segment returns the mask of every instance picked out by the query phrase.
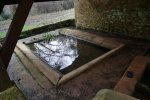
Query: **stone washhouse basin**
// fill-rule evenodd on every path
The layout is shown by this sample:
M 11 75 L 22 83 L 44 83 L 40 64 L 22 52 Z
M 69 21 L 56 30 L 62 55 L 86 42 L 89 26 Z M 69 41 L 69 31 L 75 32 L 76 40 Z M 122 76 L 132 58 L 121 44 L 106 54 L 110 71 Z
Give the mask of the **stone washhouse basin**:
M 81 74 L 85 71 L 92 67 L 96 62 L 101 61 L 107 57 L 115 53 L 125 46 L 124 45 L 124 44 L 114 41 L 108 40 L 95 34 L 91 34 L 87 32 L 84 32 L 72 29 L 69 29 L 65 28 L 67 29 L 62 29 L 46 33 L 46 35 L 43 34 L 19 40 L 19 41 L 16 47 L 15 51 L 17 55 L 21 61 L 32 75 L 33 77 L 37 77 L 35 69 L 39 71 L 51 81 L 54 85 L 58 86 Z M 60 56 L 63 54 L 56 51 L 55 54 L 59 57 L 52 57 L 55 55 L 53 54 L 56 49 L 55 45 L 58 45 L 58 41 L 60 41 L 60 43 L 64 43 L 64 45 L 59 46 L 59 50 L 57 51 L 63 52 L 67 50 L 68 54 L 64 54 L 67 56 Z M 50 39 L 52 34 L 53 36 L 52 37 L 56 37 L 56 39 L 53 39 L 46 44 L 47 43 L 43 41 L 46 36 L 47 35 Z M 89 59 L 84 61 L 84 59 L 87 59 L 87 54 L 89 57 L 94 56 Z M 80 50 L 76 49 L 78 45 L 83 50 Z M 92 51 L 85 50 L 90 47 Z M 75 55 L 68 58 L 67 55 Z M 67 47 L 72 48 L 73 48 L 73 50 L 67 49 Z M 68 44 L 70 41 L 73 45 Z M 70 70 L 66 70 L 64 72 L 64 69 L 68 69 Z M 77 64 L 81 61 L 79 65 Z M 72 65 L 71 66 L 72 63 L 76 63 Z M 44 46 L 46 49 L 43 49 Z M 41 50 L 45 50 L 46 51 L 41 51 Z M 82 59 L 81 55 L 82 56 L 84 57 Z M 58 58 L 59 59 L 61 60 L 59 62 Z M 97 54 L 93 54 L 96 53 L 97 51 Z M 82 53 L 86 52 L 85 53 L 85 54 Z M 50 61 L 53 60 L 55 61 Z M 69 69 L 70 66 L 71 68 Z

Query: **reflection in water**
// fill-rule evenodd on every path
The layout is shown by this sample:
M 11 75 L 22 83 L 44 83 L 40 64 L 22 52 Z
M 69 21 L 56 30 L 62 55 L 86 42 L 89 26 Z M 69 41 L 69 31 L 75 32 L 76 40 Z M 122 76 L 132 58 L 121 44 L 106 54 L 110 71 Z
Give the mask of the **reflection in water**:
M 61 70 L 71 65 L 79 55 L 78 56 L 77 44 L 77 40 L 74 38 L 73 38 L 66 36 L 61 35 L 49 41 L 43 41 L 38 43 L 34 43 L 34 46 L 36 50 L 34 51 L 43 59 L 52 67 L 58 70 Z
M 45 61 L 52 67 L 56 69 L 62 73 L 65 74 L 72 71 L 81 66 L 87 63 L 105 53 L 109 51 L 108 49 L 101 47 L 91 43 L 79 40 L 76 39 L 68 36 L 62 35 L 60 35 L 56 37 L 49 41 L 45 41 L 39 42 L 33 44 L 29 44 L 30 49 L 31 49 L 41 58 Z

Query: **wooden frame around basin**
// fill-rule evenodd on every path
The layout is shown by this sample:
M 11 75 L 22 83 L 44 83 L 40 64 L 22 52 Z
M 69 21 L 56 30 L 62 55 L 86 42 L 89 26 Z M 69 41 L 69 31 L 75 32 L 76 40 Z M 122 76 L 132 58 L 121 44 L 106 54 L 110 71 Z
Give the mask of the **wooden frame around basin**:
M 43 34 L 35 36 L 20 40 L 19 41 L 16 46 L 15 51 L 17 55 L 20 59 L 21 61 L 29 71 L 32 75 L 33 76 L 37 76 L 33 74 L 36 73 L 37 69 L 39 71 L 50 80 L 53 84 L 58 86 L 59 85 L 71 79 L 80 74 L 91 67 L 92 67 L 92 65 L 99 61 L 100 61 L 109 56 L 113 54 L 119 50 L 123 47 L 124 47 L 124 44 L 114 41 L 108 39 L 97 35 L 86 32 L 81 31 L 77 30 L 69 29 L 63 29 L 60 31 L 58 31 L 62 34 L 78 38 L 79 39 L 81 39 L 85 41 L 93 43 L 106 48 L 110 49 L 111 50 L 107 52 L 91 61 L 72 71 L 64 75 L 57 71 L 52 68 L 48 67 L 50 66 L 44 62 L 38 57 L 33 53 L 32 52 L 26 45 L 27 44 L 35 42 L 43 39 Z
M 144 56 L 136 56 L 131 63 L 128 68 L 125 72 L 121 79 L 120 80 L 114 88 L 114 90 L 128 95 L 132 95 L 134 92 L 135 88 L 137 84 L 141 79 L 144 72 L 148 64 L 149 66 L 150 62 L 150 57 Z M 128 77 L 128 73 L 132 73 L 133 75 L 132 77 Z

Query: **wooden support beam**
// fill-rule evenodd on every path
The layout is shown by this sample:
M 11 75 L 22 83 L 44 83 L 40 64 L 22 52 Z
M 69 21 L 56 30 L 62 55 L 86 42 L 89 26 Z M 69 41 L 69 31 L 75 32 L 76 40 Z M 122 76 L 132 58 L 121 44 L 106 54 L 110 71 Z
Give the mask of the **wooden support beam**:
M 135 57 L 133 61 L 131 63 L 127 70 L 126 70 L 124 74 L 120 80 L 115 87 L 114 90 L 128 95 L 133 95 L 133 94 L 135 90 L 136 85 L 138 84 L 141 79 L 142 76 L 147 66 L 150 62 L 150 57 L 142 56 L 139 56 Z
M 20 2 L 17 9 L 11 24 L 8 31 L 5 41 L 2 47 L 0 52 L 0 56 L 2 60 L 5 67 L 6 69 L 8 65 L 12 55 L 18 39 L 20 35 L 25 22 L 28 16 L 30 10 L 34 1 L 35 0 L 20 0 Z
M 10 79 L 7 73 L 7 71 L 0 68 L 0 92 L 1 92 L 9 88 L 14 84 Z M 1 99 L 0 98 L 0 100 L 1 100 Z
M 16 4 L 17 4 L 21 1 L 19 0 L 2 0 L 2 1 L 5 5 Z M 42 2 L 55 1 L 64 1 L 62 0 L 34 0 L 34 2 Z

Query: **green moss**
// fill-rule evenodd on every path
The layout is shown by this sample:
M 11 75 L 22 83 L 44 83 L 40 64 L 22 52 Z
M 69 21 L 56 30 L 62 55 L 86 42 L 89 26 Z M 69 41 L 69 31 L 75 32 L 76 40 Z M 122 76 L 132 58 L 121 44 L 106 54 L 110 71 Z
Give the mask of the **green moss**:
M 33 25 L 25 25 L 22 30 L 22 32 L 20 38 L 24 38 L 35 35 L 41 33 L 54 30 L 60 28 L 72 26 L 75 26 L 75 20 L 74 19 L 70 19 L 68 20 L 62 21 L 48 24 L 47 22 L 47 24 L 43 26 L 44 25 L 33 24 L 35 25 L 31 24 Z M 0 32 L 0 39 L 3 39 L 6 35 L 6 33 L 4 32 Z
M 67 20 L 54 23 L 52 23 L 42 26 L 44 25 L 38 26 L 40 25 L 36 25 L 26 26 L 24 30 L 21 35 L 21 38 L 23 38 L 31 36 L 45 32 L 47 32 L 60 28 L 66 27 L 75 26 L 75 20 L 74 19 L 71 19 Z
M 0 39 L 5 37 L 6 35 L 6 33 L 4 32 L 0 32 Z
M 100 90 L 92 100 L 140 100 L 138 99 L 137 99 L 133 97 L 129 96 L 125 94 L 120 93 L 112 90 L 106 89 L 102 89 L 104 90 Z
M 47 33 L 43 35 L 44 39 L 47 41 L 49 41 L 55 38 L 57 36 L 55 36 Z
M 0 94 L 0 100 L 26 100 L 24 96 L 16 86 L 14 86 L 10 88 L 1 93 Z
M 25 25 L 22 30 L 22 32 L 30 30 L 35 28 L 35 25 Z
M 34 29 L 36 27 L 33 25 L 25 25 L 23 28 L 22 32 L 23 32 Z M 6 36 L 6 32 L 0 32 L 0 39 L 4 38 Z M 25 34 L 24 34 L 22 35 L 27 35 Z

